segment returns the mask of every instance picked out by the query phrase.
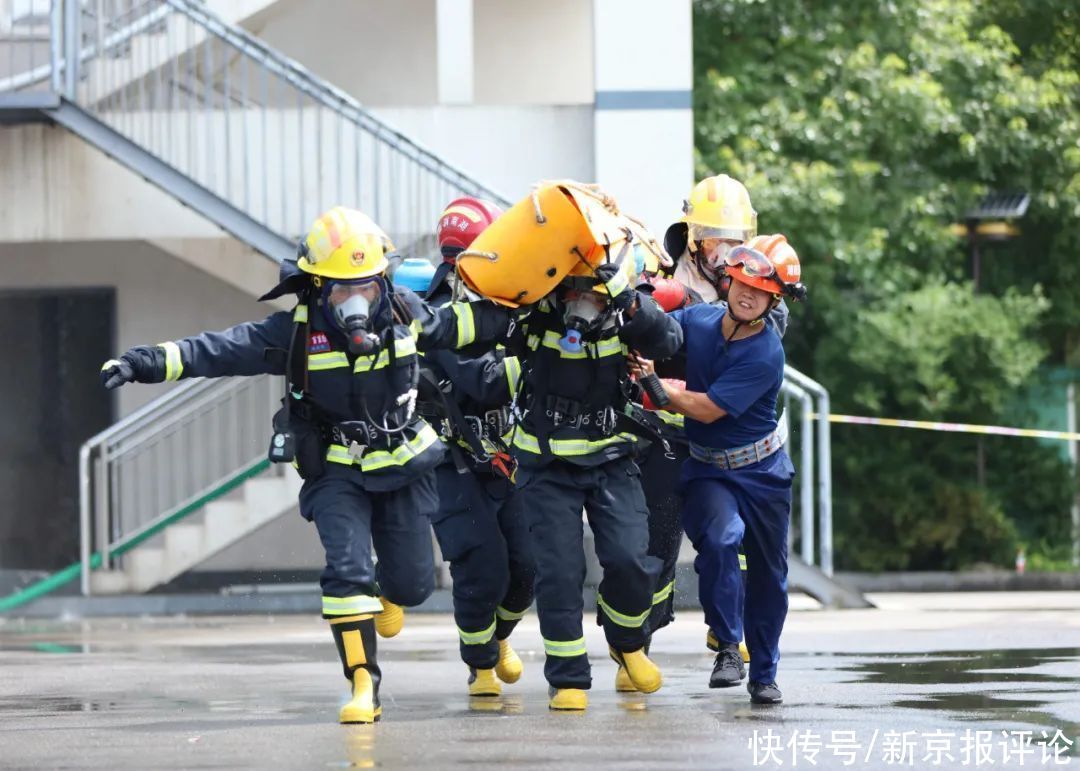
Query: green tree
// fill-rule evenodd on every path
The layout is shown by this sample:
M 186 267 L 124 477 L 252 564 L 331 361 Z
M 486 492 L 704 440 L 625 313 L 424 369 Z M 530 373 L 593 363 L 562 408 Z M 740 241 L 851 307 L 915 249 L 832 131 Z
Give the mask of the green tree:
M 1080 145 L 1077 10 L 1063 0 L 1031 5 L 1017 0 L 859 0 L 827 4 L 808 0 L 698 0 L 695 4 L 695 121 L 699 174 L 728 173 L 746 182 L 760 216 L 761 232 L 785 231 L 802 256 L 811 302 L 795 309 L 787 343 L 790 362 L 830 387 L 837 412 L 995 424 L 1004 420 L 1011 394 L 1034 376 L 1044 358 L 1065 363 L 1080 343 Z M 986 488 L 976 485 L 974 437 L 837 425 L 834 429 L 837 557 L 840 564 L 864 569 L 951 567 L 1011 559 L 1021 531 L 1030 540 L 1058 538 L 1068 517 L 1072 486 L 1067 470 L 1053 449 L 1015 439 L 991 445 L 1025 474 L 1001 474 L 997 456 L 990 459 Z M 1004 248 L 987 251 L 980 295 L 971 285 L 966 249 L 948 229 L 987 189 L 1028 189 L 1034 196 L 1021 238 Z M 1035 486 L 1051 493 L 1027 504 L 1022 490 Z

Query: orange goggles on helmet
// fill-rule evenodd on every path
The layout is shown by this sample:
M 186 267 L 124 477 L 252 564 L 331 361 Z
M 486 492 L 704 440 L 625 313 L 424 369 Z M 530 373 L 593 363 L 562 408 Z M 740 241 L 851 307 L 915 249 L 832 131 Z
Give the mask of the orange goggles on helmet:
M 744 245 L 740 245 L 730 250 L 725 257 L 725 263 L 730 276 L 732 270 L 738 270 L 747 278 L 760 280 L 772 280 L 779 288 L 781 293 L 789 296 L 796 300 L 803 300 L 806 295 L 806 288 L 801 282 L 795 283 L 788 283 L 783 280 L 778 273 L 776 267 L 764 254 L 756 249 Z M 751 285 L 763 288 L 755 281 Z

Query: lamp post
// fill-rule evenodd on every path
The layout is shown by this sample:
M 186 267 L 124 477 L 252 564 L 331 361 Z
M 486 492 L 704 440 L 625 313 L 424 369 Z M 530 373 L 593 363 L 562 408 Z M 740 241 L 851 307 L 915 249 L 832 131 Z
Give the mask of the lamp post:
M 979 293 L 981 285 L 981 255 L 979 247 L 981 242 L 1002 242 L 1010 240 L 1021 233 L 1011 221 L 1023 217 L 1030 204 L 1030 194 L 1022 191 L 987 193 L 979 203 L 965 214 L 964 224 L 952 226 L 955 233 L 966 238 L 968 249 L 974 293 Z M 979 436 L 976 441 L 977 465 L 977 484 L 981 487 L 985 486 L 985 453 L 983 437 Z

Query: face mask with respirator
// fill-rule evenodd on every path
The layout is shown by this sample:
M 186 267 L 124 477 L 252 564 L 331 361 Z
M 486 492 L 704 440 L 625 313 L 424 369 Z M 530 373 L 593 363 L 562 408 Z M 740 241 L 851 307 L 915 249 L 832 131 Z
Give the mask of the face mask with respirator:
M 330 309 L 333 322 L 346 333 L 350 352 L 357 355 L 372 355 L 380 348 L 380 336 L 373 331 L 374 321 L 380 307 L 383 294 L 383 288 L 377 279 L 373 282 L 367 282 L 357 285 L 339 283 L 330 285 L 324 304 Z M 355 287 L 366 286 L 375 282 L 380 292 L 374 302 Z M 342 287 L 348 287 L 352 289 L 341 302 L 332 302 L 333 291 Z

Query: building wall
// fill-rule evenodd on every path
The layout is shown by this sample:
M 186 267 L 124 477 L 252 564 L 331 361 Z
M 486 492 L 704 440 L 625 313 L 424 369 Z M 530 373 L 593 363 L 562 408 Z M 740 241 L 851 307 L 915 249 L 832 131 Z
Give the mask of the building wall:
M 435 0 L 281 0 L 269 9 L 246 20 L 244 26 L 268 43 L 366 104 L 375 105 L 429 105 L 437 102 Z
M 589 104 L 593 102 L 593 55 L 592 0 L 546 0 L 542 3 L 499 0 L 474 0 L 474 99 L 477 104 L 527 105 L 532 104 L 562 105 Z
M 22 244 L 0 244 L 0 283 L 5 289 L 63 287 L 116 287 L 116 338 L 113 349 L 118 353 L 138 344 L 152 344 L 193 334 L 206 329 L 221 329 L 242 321 L 262 318 L 273 310 L 249 296 L 143 242 L 39 242 Z M 117 416 L 122 417 L 176 385 L 172 384 L 144 385 L 127 385 L 117 391 Z

